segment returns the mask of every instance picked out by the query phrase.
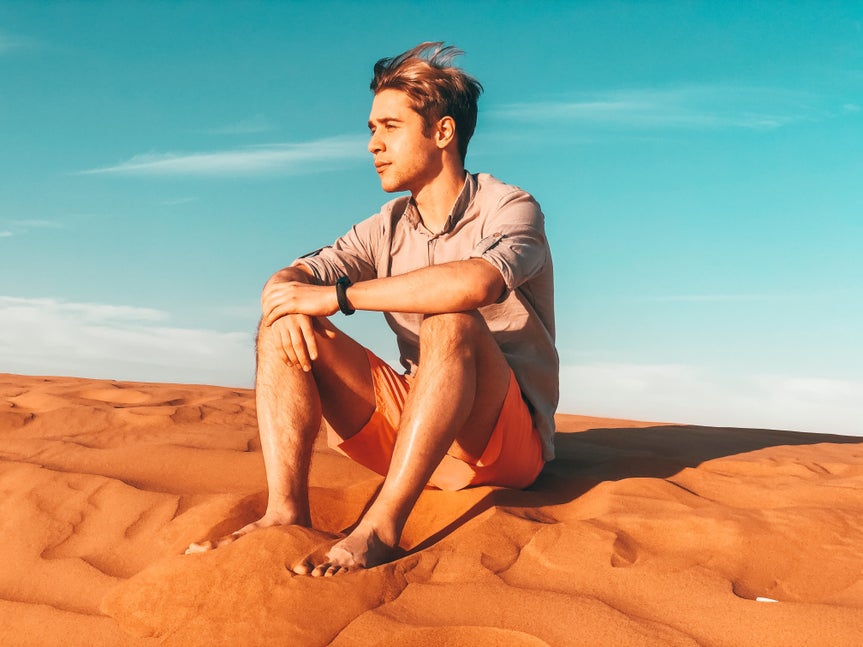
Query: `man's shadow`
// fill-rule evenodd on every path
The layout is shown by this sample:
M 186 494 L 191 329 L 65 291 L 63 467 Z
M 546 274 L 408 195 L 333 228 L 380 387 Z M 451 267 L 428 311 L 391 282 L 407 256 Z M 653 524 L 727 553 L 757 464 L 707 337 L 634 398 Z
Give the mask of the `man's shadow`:
M 637 428 L 596 428 L 578 432 L 558 432 L 555 438 L 556 458 L 545 466 L 536 482 L 527 490 L 494 489 L 459 517 L 411 549 L 410 554 L 429 548 L 477 516 L 494 506 L 523 508 L 526 516 L 540 522 L 546 521 L 538 508 L 571 502 L 603 482 L 642 477 L 666 479 L 689 467 L 696 467 L 709 460 L 741 454 L 775 446 L 813 445 L 822 443 L 863 445 L 863 438 L 789 431 L 673 425 Z

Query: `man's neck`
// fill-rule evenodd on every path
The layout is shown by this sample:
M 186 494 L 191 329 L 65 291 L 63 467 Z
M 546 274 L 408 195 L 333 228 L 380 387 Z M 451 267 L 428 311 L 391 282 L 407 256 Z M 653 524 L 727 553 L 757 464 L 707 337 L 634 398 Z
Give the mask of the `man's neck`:
M 455 202 L 463 188 L 465 180 L 465 169 L 461 165 L 453 167 L 437 176 L 434 181 L 426 185 L 413 195 L 418 210 L 423 223 L 430 231 L 437 233 L 441 232 L 445 226 Z

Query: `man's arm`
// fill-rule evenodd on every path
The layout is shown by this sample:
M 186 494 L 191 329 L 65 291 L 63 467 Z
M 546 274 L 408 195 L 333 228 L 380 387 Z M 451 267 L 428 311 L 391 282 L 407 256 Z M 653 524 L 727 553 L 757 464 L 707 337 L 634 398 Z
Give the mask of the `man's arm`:
M 403 275 L 383 278 L 358 283 L 348 288 L 346 295 L 351 306 L 357 309 L 390 312 L 403 312 L 431 314 L 469 311 L 497 301 L 504 292 L 504 281 L 499 271 L 487 261 L 476 258 L 425 267 Z
M 268 319 L 266 315 L 280 304 L 284 298 L 285 286 L 293 286 L 304 285 L 310 288 L 314 278 L 313 272 L 298 262 L 277 272 L 267 282 L 262 291 L 261 301 L 264 324 L 271 327 L 279 335 L 285 354 L 286 363 L 290 366 L 297 365 L 307 372 L 311 370 L 311 361 L 317 358 L 317 349 L 312 318 L 307 314 L 296 312 L 287 314 L 276 320 Z
M 489 263 L 481 259 L 469 259 L 422 268 L 402 275 L 359 282 L 349 287 L 346 293 L 351 307 L 361 310 L 431 314 L 468 311 L 497 301 L 504 291 L 504 281 L 499 271 Z M 311 316 L 330 316 L 339 310 L 334 287 L 308 285 L 308 278 L 290 278 L 287 274 L 282 277 L 288 281 L 275 282 L 262 304 L 265 324 L 272 325 L 286 315 L 299 313 Z

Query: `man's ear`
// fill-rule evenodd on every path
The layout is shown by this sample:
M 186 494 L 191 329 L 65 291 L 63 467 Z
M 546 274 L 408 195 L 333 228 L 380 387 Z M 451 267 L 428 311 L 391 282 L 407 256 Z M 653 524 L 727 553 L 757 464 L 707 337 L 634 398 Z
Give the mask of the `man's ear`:
M 444 116 L 438 121 L 435 132 L 435 138 L 438 148 L 443 149 L 455 141 L 456 133 L 456 128 L 454 120 L 451 116 Z

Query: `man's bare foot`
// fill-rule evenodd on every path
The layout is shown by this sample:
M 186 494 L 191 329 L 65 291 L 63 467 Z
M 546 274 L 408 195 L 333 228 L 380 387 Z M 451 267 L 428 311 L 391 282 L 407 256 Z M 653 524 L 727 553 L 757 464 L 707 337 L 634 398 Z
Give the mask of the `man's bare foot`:
M 204 552 L 218 548 L 229 544 L 249 533 L 253 531 L 269 527 L 287 525 L 295 525 L 310 526 L 308 520 L 299 518 L 293 515 L 289 515 L 267 512 L 262 518 L 245 526 L 234 532 L 214 540 L 208 540 L 198 543 L 193 543 L 186 549 L 185 554 L 192 554 Z
M 361 568 L 369 568 L 383 564 L 394 559 L 399 552 L 398 547 L 390 545 L 380 538 L 377 532 L 371 528 L 367 529 L 360 525 L 346 537 L 332 546 L 324 556 L 311 555 L 291 569 L 296 575 L 310 575 L 315 577 L 328 576 L 344 573 Z

